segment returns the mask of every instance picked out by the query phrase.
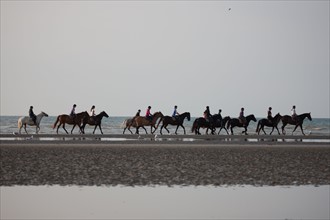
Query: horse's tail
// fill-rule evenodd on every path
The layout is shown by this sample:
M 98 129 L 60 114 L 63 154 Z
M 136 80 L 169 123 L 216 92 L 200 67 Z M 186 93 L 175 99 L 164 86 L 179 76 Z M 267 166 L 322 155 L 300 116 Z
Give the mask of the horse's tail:
M 227 129 L 231 128 L 230 127 L 231 121 L 233 119 L 229 119 L 227 123 Z
M 195 132 L 197 127 L 198 119 L 195 119 L 195 120 L 192 127 L 191 132 L 194 133 Z
M 21 128 L 22 126 L 22 118 L 19 118 L 18 121 L 18 128 Z
M 159 125 L 164 119 L 164 117 L 161 117 L 156 127 L 156 129 L 157 129 Z
M 53 126 L 53 128 L 54 130 L 56 126 L 59 121 L 60 116 L 58 116 L 56 121 Z
M 121 125 L 120 128 L 126 128 L 127 126 L 128 119 L 125 119 Z

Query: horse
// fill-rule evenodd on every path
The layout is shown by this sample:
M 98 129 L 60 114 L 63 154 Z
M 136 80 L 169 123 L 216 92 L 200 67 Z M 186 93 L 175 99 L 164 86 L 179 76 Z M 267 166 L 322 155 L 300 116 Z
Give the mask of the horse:
M 65 125 L 66 123 L 72 125 L 73 123 L 73 129 L 72 127 L 71 133 L 71 135 L 76 125 L 78 125 L 81 133 L 84 134 L 84 132 L 81 128 L 81 125 L 83 121 L 85 118 L 89 118 L 89 113 L 88 115 L 87 111 L 86 111 L 79 113 L 75 115 L 74 120 L 71 116 L 64 114 L 58 116 L 56 121 L 53 126 L 53 128 L 54 130 L 58 122 L 60 122 L 58 126 L 56 131 L 58 135 L 58 132 L 59 128 L 62 124 L 62 127 L 68 135 L 68 131 L 65 129 Z
M 265 129 L 264 131 L 264 126 L 271 127 L 272 127 L 272 131 L 270 132 L 270 136 L 274 130 L 275 127 L 277 131 L 278 131 L 279 136 L 280 134 L 278 127 L 277 127 L 282 117 L 279 113 L 277 114 L 276 114 L 271 123 L 268 119 L 264 118 L 259 120 L 257 126 L 256 131 L 258 134 L 259 136 L 261 129 L 266 135 Z
M 291 116 L 287 115 L 284 115 L 281 120 L 282 122 L 282 133 L 285 134 L 286 134 L 285 130 L 284 129 L 287 124 L 295 125 L 295 127 L 292 133 L 293 134 L 297 128 L 299 126 L 301 129 L 303 135 L 305 135 L 305 132 L 304 134 L 302 126 L 304 119 L 307 117 L 311 122 L 312 120 L 311 113 L 303 113 L 305 114 L 298 115 L 296 121 L 293 120 Z
M 184 113 L 174 117 L 170 116 L 165 116 L 160 119 L 157 126 L 157 128 L 162 121 L 163 123 L 160 130 L 160 134 L 162 134 L 162 129 L 164 128 L 166 129 L 168 133 L 170 133 L 167 127 L 169 124 L 172 125 L 177 125 L 177 127 L 175 131 L 175 134 L 177 134 L 177 131 L 180 126 L 183 128 L 184 132 L 184 134 L 186 134 L 185 127 L 183 125 L 184 120 L 186 117 L 189 122 L 191 118 L 189 112 L 186 112 Z
M 195 120 L 192 127 L 191 132 L 195 132 L 195 134 L 201 134 L 199 130 L 201 128 L 207 128 L 206 133 L 207 135 L 208 133 L 208 129 L 211 129 L 211 134 L 214 134 L 215 130 L 215 127 L 216 121 L 220 120 L 221 116 L 222 115 L 217 114 L 210 116 L 209 120 L 206 120 L 206 119 L 202 117 L 195 119 Z
M 26 125 L 35 126 L 36 126 L 36 133 L 37 135 L 40 130 L 40 127 L 39 127 L 41 120 L 44 116 L 47 117 L 49 115 L 44 112 L 39 113 L 41 114 L 36 115 L 36 123 L 34 123 L 32 119 L 29 117 L 28 116 L 22 117 L 19 118 L 18 121 L 19 134 L 21 134 L 21 130 L 23 126 L 26 133 L 28 134 L 27 130 L 26 129 Z
M 238 127 L 244 127 L 245 129 L 245 130 L 241 132 L 244 133 L 247 135 L 247 128 L 251 120 L 255 122 L 257 121 L 254 115 L 253 114 L 246 116 L 246 122 L 245 126 L 242 124 L 238 118 L 233 118 L 228 121 L 227 125 L 227 129 L 229 129 L 230 128 L 232 136 L 233 134 L 233 128 L 237 126 Z
M 155 127 L 156 123 L 158 119 L 163 117 L 163 114 L 161 112 L 157 112 L 152 116 L 152 120 L 151 121 L 147 119 L 148 118 L 142 116 L 138 116 L 134 117 L 133 123 L 135 123 L 136 127 L 136 134 L 139 134 L 139 128 L 142 127 L 145 131 L 147 134 L 147 130 L 143 127 L 146 126 L 151 126 L 151 132 L 152 134 L 156 131 L 157 127 Z M 152 132 L 152 128 L 155 128 L 154 132 L 153 130 Z
M 225 129 L 225 130 L 229 136 L 229 133 L 226 127 L 227 122 L 231 119 L 229 118 L 231 117 L 227 116 L 225 117 L 219 121 L 220 120 L 216 121 L 215 125 L 216 129 L 218 126 L 220 129 L 218 133 L 219 135 L 221 131 L 223 129 Z
M 86 125 L 87 124 L 91 125 L 95 125 L 95 127 L 93 133 L 94 134 L 97 127 L 99 127 L 99 128 L 101 132 L 102 135 L 103 133 L 103 132 L 101 128 L 101 122 L 103 118 L 104 117 L 108 118 L 109 117 L 107 113 L 104 111 L 101 112 L 101 113 L 95 116 L 91 116 L 87 118 L 84 118 L 83 120 L 83 124 L 81 128 L 83 131 L 83 133 Z
M 129 130 L 132 135 L 133 133 L 130 129 L 131 127 L 135 127 L 136 129 L 136 124 L 134 120 L 134 116 L 133 118 L 129 118 L 127 119 L 123 122 L 121 127 L 124 127 L 123 133 L 124 135 L 127 128 Z

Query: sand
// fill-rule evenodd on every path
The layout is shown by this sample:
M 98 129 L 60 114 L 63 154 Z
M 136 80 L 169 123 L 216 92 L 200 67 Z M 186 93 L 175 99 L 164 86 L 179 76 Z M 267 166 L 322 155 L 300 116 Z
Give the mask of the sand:
M 229 185 L 246 185 L 263 186 L 286 185 L 330 185 L 330 144 L 302 143 L 296 142 L 288 143 L 260 142 L 254 143 L 239 141 L 240 142 L 198 141 L 189 142 L 181 141 L 112 141 L 102 142 L 69 140 L 71 141 L 36 141 L 1 141 L 0 149 L 1 153 L 1 164 L 0 186 L 27 185 L 109 185 L 113 186 L 120 185 L 131 186 L 154 185 L 165 185 L 169 186 L 178 185 L 212 185 L 216 186 Z

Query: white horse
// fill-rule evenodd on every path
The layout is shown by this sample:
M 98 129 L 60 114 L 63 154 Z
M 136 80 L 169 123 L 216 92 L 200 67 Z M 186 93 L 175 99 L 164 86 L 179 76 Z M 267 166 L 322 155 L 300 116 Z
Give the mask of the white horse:
M 23 117 L 20 117 L 18 120 L 18 124 L 19 132 L 21 135 L 21 130 L 23 126 L 26 133 L 28 134 L 27 130 L 26 129 L 26 125 L 35 126 L 36 126 L 36 132 L 37 134 L 40 130 L 40 127 L 39 127 L 41 120 L 44 116 L 47 117 L 48 117 L 48 114 L 42 112 L 36 116 L 36 125 L 31 118 L 27 116 Z

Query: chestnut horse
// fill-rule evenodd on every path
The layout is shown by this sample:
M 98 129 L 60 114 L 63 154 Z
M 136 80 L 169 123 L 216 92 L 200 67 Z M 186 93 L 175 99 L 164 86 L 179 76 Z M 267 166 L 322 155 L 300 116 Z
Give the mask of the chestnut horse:
M 280 134 L 278 127 L 277 127 L 282 117 L 279 113 L 277 114 L 276 114 L 271 123 L 268 119 L 264 118 L 259 120 L 257 126 L 256 131 L 258 134 L 259 136 L 261 129 L 266 135 L 265 129 L 264 131 L 264 126 L 271 127 L 272 127 L 272 131 L 270 132 L 270 136 L 274 130 L 275 127 L 277 131 L 278 131 L 279 136 Z
M 71 133 L 71 135 L 76 125 L 78 125 L 80 132 L 84 134 L 84 132 L 81 128 L 81 126 L 83 119 L 90 117 L 86 110 L 85 112 L 82 112 L 75 115 L 74 120 L 73 119 L 71 116 L 64 114 L 58 116 L 56 121 L 53 126 L 53 128 L 54 130 L 58 122 L 60 122 L 58 126 L 56 131 L 58 135 L 59 126 L 60 128 L 61 124 L 63 128 L 68 135 L 68 131 L 65 129 L 65 125 L 66 123 L 72 125 L 73 123 L 73 129 L 72 127 Z
M 139 128 L 142 127 L 146 132 L 147 134 L 147 130 L 143 127 L 146 126 L 151 126 L 151 132 L 152 134 L 156 131 L 157 127 L 155 127 L 156 123 L 159 118 L 163 117 L 163 114 L 161 112 L 157 112 L 153 114 L 152 119 L 153 120 L 149 120 L 145 117 L 139 116 L 134 117 L 134 119 L 132 123 L 135 123 L 136 127 L 136 134 L 139 134 Z M 152 128 L 155 128 L 154 132 L 153 130 L 152 132 Z
M 107 117 L 109 117 L 107 113 L 104 111 L 101 112 L 101 113 L 95 116 L 91 116 L 87 118 L 84 118 L 83 120 L 83 124 L 81 128 L 83 131 L 83 133 L 86 125 L 87 124 L 91 125 L 95 125 L 95 127 L 93 133 L 94 134 L 97 127 L 99 127 L 99 128 L 101 132 L 102 135 L 103 133 L 103 132 L 101 128 L 101 122 L 103 117 L 109 118 Z
M 284 129 L 287 124 L 295 125 L 295 127 L 292 133 L 293 134 L 295 130 L 296 130 L 298 126 L 300 127 L 303 135 L 305 135 L 305 132 L 304 134 L 302 126 L 304 119 L 307 117 L 312 122 L 311 113 L 303 113 L 305 114 L 297 115 L 296 119 L 297 118 L 295 122 L 290 115 L 284 115 L 281 120 L 282 122 L 282 133 L 285 134 L 286 134 L 285 130 Z
M 162 121 L 163 123 L 160 130 L 160 134 L 162 134 L 162 129 L 164 128 L 166 129 L 168 133 L 170 133 L 167 127 L 169 124 L 172 125 L 177 125 L 177 127 L 175 131 L 175 134 L 177 134 L 177 131 L 180 126 L 183 128 L 184 132 L 185 135 L 186 133 L 184 125 L 183 127 L 183 122 L 186 117 L 189 122 L 190 120 L 190 113 L 188 112 L 186 112 L 184 113 L 174 117 L 170 116 L 165 116 L 160 119 L 158 125 L 157 124 L 157 128 Z
M 245 126 L 242 124 L 238 118 L 233 118 L 228 121 L 227 125 L 227 129 L 229 129 L 230 128 L 232 136 L 233 134 L 233 128 L 237 126 L 238 127 L 244 127 L 245 130 L 241 132 L 244 133 L 247 135 L 247 128 L 251 120 L 255 122 L 257 121 L 254 115 L 253 114 L 246 116 L 246 122 Z

